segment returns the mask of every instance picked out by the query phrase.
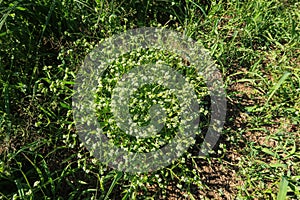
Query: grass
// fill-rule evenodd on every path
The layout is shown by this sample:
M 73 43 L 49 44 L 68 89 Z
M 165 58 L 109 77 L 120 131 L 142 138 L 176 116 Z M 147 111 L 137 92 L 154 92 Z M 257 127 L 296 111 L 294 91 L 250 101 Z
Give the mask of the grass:
M 300 5 L 298 1 L 261 0 L 255 1 L 202 1 L 198 0 L 150 1 L 114 1 L 98 0 L 92 1 L 74 0 L 0 1 L 0 145 L 0 199 L 281 199 L 300 199 L 300 193 L 300 128 L 300 25 Z M 204 45 L 209 51 L 222 73 L 226 88 L 228 104 L 227 118 L 219 144 L 208 157 L 200 157 L 196 154 L 197 144 L 191 147 L 187 153 L 172 164 L 155 172 L 132 174 L 119 172 L 93 158 L 80 141 L 76 132 L 71 110 L 74 81 L 77 73 L 86 55 L 103 39 L 130 29 L 145 26 L 166 27 L 183 33 Z M 151 52 L 142 52 L 142 59 L 162 59 L 170 63 L 178 63 L 182 62 L 179 58 Z M 125 144 L 132 139 L 125 135 L 117 138 L 116 143 L 138 149 L 144 143 L 138 142 L 136 147 Z M 202 81 L 200 82 L 198 98 L 203 98 L 202 104 L 209 106 Z M 147 112 L 133 102 L 134 112 L 147 117 Z M 108 93 L 99 90 L 99 101 L 109 97 Z M 100 114 L 101 120 L 106 124 L 109 115 Z M 132 54 L 127 57 L 132 63 L 137 62 Z M 114 74 L 107 72 L 107 78 L 115 78 Z M 145 88 L 146 93 L 154 89 L 150 86 Z M 124 63 L 116 61 L 115 68 Z M 207 125 L 204 119 L 203 128 Z M 170 138 L 166 133 L 163 137 Z M 143 96 L 142 92 L 136 96 Z M 147 145 L 151 147 L 151 140 Z

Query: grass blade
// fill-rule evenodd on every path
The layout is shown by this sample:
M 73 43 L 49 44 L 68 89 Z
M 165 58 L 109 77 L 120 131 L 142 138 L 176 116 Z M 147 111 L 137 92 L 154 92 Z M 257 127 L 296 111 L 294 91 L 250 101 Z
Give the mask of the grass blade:
M 273 87 L 271 91 L 272 91 L 269 96 L 266 102 L 266 106 L 268 104 L 270 100 L 274 95 L 275 93 L 280 87 L 283 83 L 289 76 L 291 73 L 289 72 L 285 72 L 284 74 L 280 79 L 277 84 Z
M 277 200 L 285 200 L 286 198 L 287 191 L 288 187 L 288 179 L 287 181 L 286 177 L 283 176 L 279 186 L 279 192 L 277 196 Z
M 104 199 L 105 200 L 109 199 L 109 195 L 110 195 L 118 180 L 122 177 L 123 173 L 121 172 L 117 172 L 117 173 L 114 177 L 114 179 L 106 195 Z

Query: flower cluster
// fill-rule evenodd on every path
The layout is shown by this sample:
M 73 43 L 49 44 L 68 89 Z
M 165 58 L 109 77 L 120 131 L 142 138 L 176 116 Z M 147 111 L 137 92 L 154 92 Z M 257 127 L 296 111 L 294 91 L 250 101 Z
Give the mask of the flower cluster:
M 190 92 L 184 90 L 176 95 L 175 90 L 181 87 L 185 88 L 185 85 L 174 86 L 174 88 L 169 88 L 164 85 L 164 82 L 171 81 L 176 81 L 176 77 L 168 72 L 161 74 L 153 68 L 148 70 L 152 73 L 156 73 L 163 77 L 152 78 L 145 72 L 141 72 L 139 78 L 134 74 L 130 74 L 130 70 L 144 66 L 150 63 L 166 65 L 183 75 L 187 84 L 191 84 L 197 97 L 197 101 L 200 107 L 199 114 L 202 124 L 208 123 L 208 107 L 203 100 L 208 93 L 202 77 L 197 76 L 194 66 L 186 66 L 184 60 L 178 56 L 161 50 L 153 49 L 136 49 L 136 50 L 122 56 L 110 63 L 107 69 L 98 80 L 98 86 L 95 100 L 98 120 L 103 131 L 114 144 L 128 151 L 135 152 L 148 152 L 157 150 L 170 142 L 181 130 L 180 126 L 186 125 L 197 115 L 185 119 L 181 116 L 186 116 L 190 109 L 183 105 L 179 100 L 188 104 L 191 100 L 184 98 L 189 95 L 184 93 Z M 126 81 L 130 83 L 130 86 L 117 87 L 119 82 Z M 128 113 L 128 115 L 115 116 L 116 111 Z M 129 128 L 123 128 L 122 123 L 126 125 Z M 184 147 L 177 146 L 178 151 Z M 116 121 L 116 118 L 120 118 L 120 122 Z M 115 101 L 111 101 L 114 95 Z M 124 97 L 130 95 L 129 99 Z M 151 124 L 152 120 L 156 122 Z M 187 143 L 183 141 L 182 144 Z

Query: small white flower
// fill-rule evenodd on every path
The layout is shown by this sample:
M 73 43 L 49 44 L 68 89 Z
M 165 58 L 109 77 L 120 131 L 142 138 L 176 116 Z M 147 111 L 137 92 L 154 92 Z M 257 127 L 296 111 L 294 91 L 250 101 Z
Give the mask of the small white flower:
M 33 185 L 33 187 L 35 187 L 39 185 L 40 183 L 40 181 L 35 181 Z

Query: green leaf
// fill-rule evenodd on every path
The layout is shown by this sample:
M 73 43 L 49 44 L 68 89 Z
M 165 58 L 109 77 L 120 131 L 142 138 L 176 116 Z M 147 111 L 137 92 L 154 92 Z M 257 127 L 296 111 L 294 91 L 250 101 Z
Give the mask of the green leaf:
M 1 34 L 0 32 L 0 37 L 2 37 L 6 35 L 8 33 L 6 32 L 2 32 Z
M 70 110 L 71 108 L 68 104 L 61 102 L 60 103 L 60 104 L 62 107 L 67 109 Z
M 262 148 L 262 152 L 263 152 L 274 157 L 276 157 L 276 154 L 267 148 Z
M 114 179 L 106 195 L 104 199 L 105 200 L 109 199 L 109 195 L 110 195 L 113 189 L 117 183 L 118 180 L 122 177 L 123 173 L 121 172 L 117 172 L 117 173 L 114 177 Z
M 272 91 L 269 96 L 266 102 L 266 106 L 268 104 L 270 100 L 273 96 L 275 93 L 280 87 L 287 78 L 288 78 L 291 73 L 289 72 L 285 72 L 284 74 L 280 79 L 277 84 L 273 87 L 271 91 Z
M 288 183 L 289 183 L 287 179 L 285 179 L 287 178 L 283 176 L 279 186 L 279 192 L 277 196 L 277 200 L 285 200 L 286 198 L 287 191 L 288 187 Z
M 278 163 L 274 163 L 270 164 L 270 167 L 277 168 L 281 167 L 285 169 L 287 168 L 287 165 L 286 164 Z
M 27 9 L 19 6 L 18 6 L 17 5 L 16 9 L 23 11 Z

